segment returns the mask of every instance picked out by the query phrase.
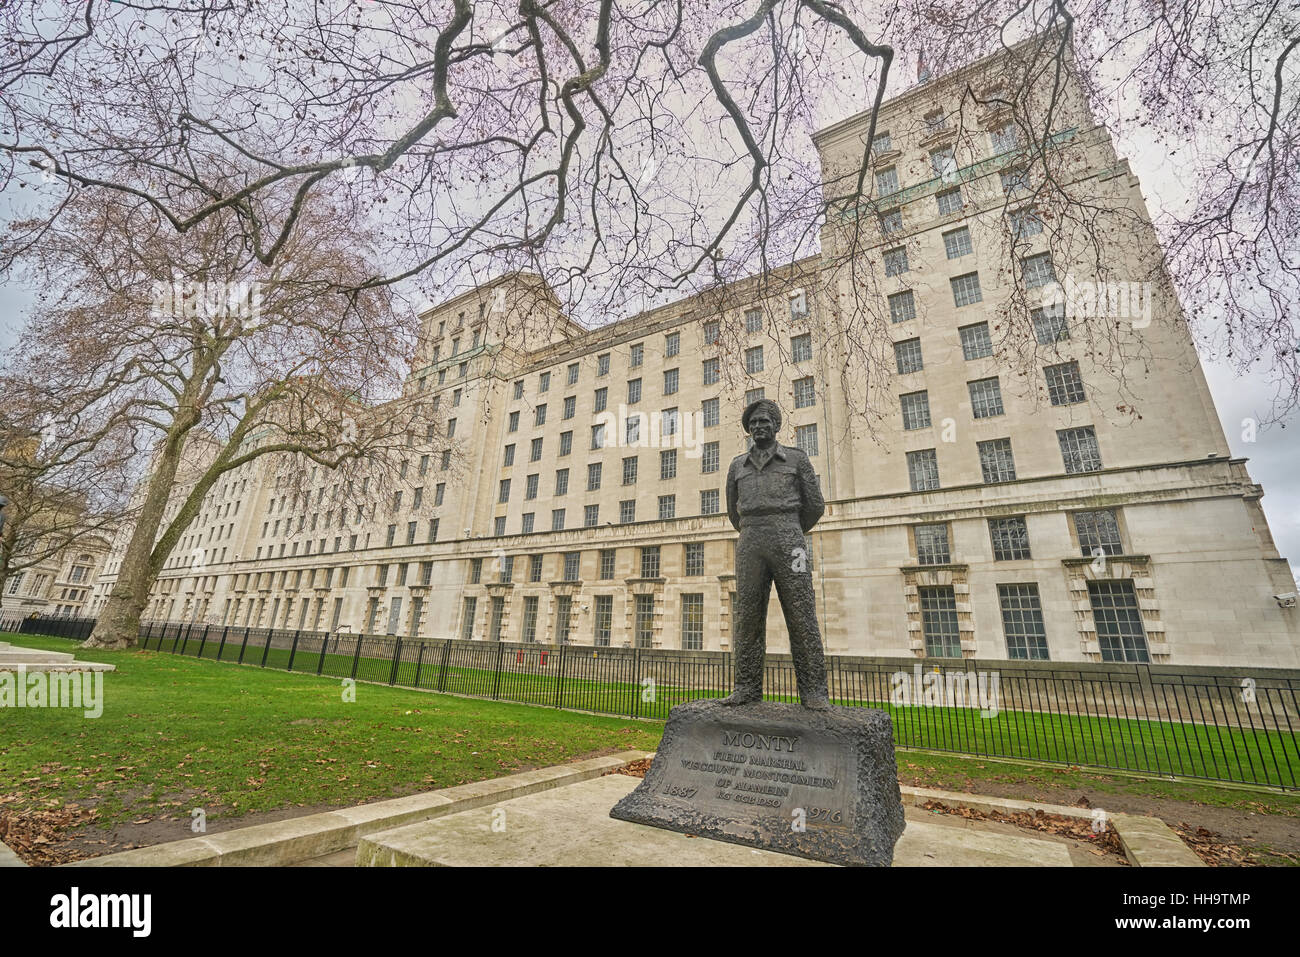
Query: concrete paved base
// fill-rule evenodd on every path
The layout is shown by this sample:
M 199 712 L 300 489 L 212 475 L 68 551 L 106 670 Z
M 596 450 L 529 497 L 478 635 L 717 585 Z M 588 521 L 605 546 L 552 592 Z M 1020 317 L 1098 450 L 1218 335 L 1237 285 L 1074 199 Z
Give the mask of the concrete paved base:
M 21 668 L 29 673 L 53 671 L 114 671 L 116 666 L 109 664 L 77 661 L 71 653 L 59 652 L 15 646 L 7 642 L 0 642 L 0 671 L 16 672 Z
M 607 811 L 640 782 L 626 775 L 611 775 L 577 784 L 367 836 L 358 844 L 357 864 L 365 866 L 824 866 L 817 862 L 768 851 L 762 851 L 610 818 Z M 1012 834 L 994 826 L 980 826 L 979 822 L 932 820 L 934 816 L 909 808 L 906 829 L 895 849 L 894 866 L 1073 866 L 1069 847 L 1061 842 Z

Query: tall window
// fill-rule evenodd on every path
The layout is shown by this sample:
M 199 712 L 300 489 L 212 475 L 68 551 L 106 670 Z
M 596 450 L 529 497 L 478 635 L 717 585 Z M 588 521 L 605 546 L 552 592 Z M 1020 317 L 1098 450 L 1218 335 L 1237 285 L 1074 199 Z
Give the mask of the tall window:
M 978 419 L 993 417 L 1004 414 L 1004 409 L 1000 392 L 999 381 L 997 377 L 992 377 L 968 382 L 968 389 L 971 401 L 973 418 Z
M 622 500 L 620 503 L 620 523 L 631 523 L 635 521 L 635 500 Z
M 817 425 L 813 424 L 797 426 L 795 430 L 796 447 L 810 457 L 819 455 Z
M 610 367 L 610 353 L 605 353 L 597 357 L 598 366 L 597 371 L 597 377 L 603 376 L 608 374 Z
M 705 443 L 702 448 L 701 467 L 702 473 L 708 473 L 717 472 L 720 467 L 720 443 L 716 441 Z
M 710 320 L 703 324 L 704 345 L 712 345 L 716 343 L 720 336 L 720 322 L 717 320 Z
M 1110 556 L 1124 554 L 1116 511 L 1108 509 L 1076 512 L 1072 515 L 1081 551 L 1084 556 L 1093 556 L 1099 552 Z
M 538 613 L 538 596 L 524 596 L 524 607 L 522 637 L 522 641 L 531 643 L 536 641 L 536 629 Z
M 606 595 L 599 595 L 595 599 L 594 645 L 605 647 L 610 644 L 612 625 L 612 596 Z
M 900 395 L 900 400 L 902 411 L 904 430 L 911 430 L 930 427 L 931 421 L 927 390 Z
M 718 398 L 711 398 L 703 401 L 702 406 L 702 416 L 703 426 L 707 428 L 718 426 L 720 422 L 720 406 Z
M 1031 558 L 1026 522 L 1023 516 L 995 518 L 988 520 L 994 560 L 1001 561 Z
M 1069 330 L 1064 311 L 1064 305 L 1054 305 L 1050 307 L 1035 308 L 1031 313 L 1036 341 L 1040 344 L 1050 344 L 1069 339 Z
M 678 390 L 679 382 L 679 369 L 664 370 L 663 395 L 675 394 Z
M 899 182 L 896 168 L 893 167 L 876 173 L 875 178 L 878 195 L 882 197 L 886 196 L 898 191 L 899 187 Z
M 579 581 L 580 563 L 581 552 L 568 552 L 564 554 L 563 567 L 563 581 Z
M 653 646 L 653 626 L 654 618 L 653 605 L 654 595 L 637 594 L 635 598 L 635 624 L 634 639 L 636 647 L 648 648 Z
M 921 609 L 922 625 L 927 657 L 961 658 L 960 639 L 954 590 L 952 586 L 922 586 L 918 589 Z
M 599 490 L 601 486 L 602 470 L 602 462 L 588 463 L 588 471 L 587 490 L 592 491 Z
M 910 271 L 906 248 L 899 247 L 886 251 L 883 255 L 886 276 L 899 275 Z
M 607 408 L 608 398 L 608 387 L 603 387 L 595 391 L 594 404 L 594 411 L 598 413 L 603 411 Z
M 471 596 L 463 598 L 463 604 L 461 640 L 472 640 L 473 634 L 477 601 L 476 597 Z
M 945 523 L 936 524 L 925 524 L 914 526 L 914 534 L 917 550 L 918 564 L 924 565 L 947 564 L 952 560 L 949 546 L 948 529 Z
M 1048 660 L 1049 657 L 1042 609 L 1037 584 L 999 584 L 998 590 L 1003 626 L 1008 648 L 1008 658 L 1015 659 Z
M 639 377 L 628 381 L 627 386 L 627 403 L 630 405 L 639 402 L 641 398 L 641 391 L 642 381 Z
M 720 490 L 716 489 L 710 489 L 706 490 L 701 490 L 701 514 L 705 515 L 716 514 L 720 512 Z
M 705 572 L 704 549 L 704 543 L 686 543 L 685 548 L 685 554 L 684 567 L 686 576 L 702 576 Z
M 545 424 L 546 420 L 546 411 L 547 407 L 545 403 L 543 403 L 536 406 L 535 411 L 535 426 L 540 426 Z
M 1047 252 L 1027 257 L 1023 261 L 1023 269 L 1026 288 L 1031 289 L 1043 286 L 1055 281 L 1055 277 L 1050 254 Z
M 660 521 L 670 520 L 675 518 L 675 495 L 662 495 L 658 497 L 658 517 Z
M 677 474 L 677 449 L 669 449 L 660 451 L 661 463 L 661 480 L 666 480 L 675 478 Z
M 704 360 L 702 367 L 702 383 L 705 385 L 715 384 L 720 381 L 720 360 L 716 358 Z
M 911 289 L 888 296 L 891 321 L 896 323 L 914 319 L 916 315 L 914 296 Z
M 921 371 L 923 367 L 921 345 L 919 337 L 895 343 L 894 348 L 898 374 L 907 374 Z
M 1013 454 L 1009 437 L 977 442 L 979 458 L 984 482 L 989 483 L 1014 480 L 1016 476 Z
M 543 438 L 539 437 L 531 440 L 530 449 L 530 462 L 535 462 L 541 460 L 543 449 Z
M 1149 656 L 1142 618 L 1132 580 L 1095 580 L 1087 582 L 1102 661 L 1148 662 Z
M 631 485 L 635 484 L 637 480 L 638 464 L 638 456 L 625 457 L 622 461 L 622 485 Z
M 665 357 L 674 357 L 678 355 L 680 351 L 680 332 L 674 332 L 667 335 L 665 339 Z
M 563 530 L 565 526 L 565 509 L 554 509 L 552 512 L 552 531 L 556 531 Z
M 764 367 L 763 346 L 757 346 L 745 350 L 744 355 L 745 366 L 747 373 L 753 374 L 763 371 Z
M 798 379 L 793 382 L 794 404 L 796 409 L 811 407 L 816 404 L 814 379 L 810 376 Z
M 1066 474 L 1072 474 L 1095 471 L 1102 468 L 1097 440 L 1093 426 L 1058 430 L 1058 440 L 1062 452 Z
M 630 367 L 638 367 L 642 365 L 644 358 L 644 343 L 635 343 L 630 348 Z
M 660 578 L 660 546 L 645 546 L 640 549 L 640 578 Z
M 943 238 L 947 259 L 952 260 L 973 253 L 973 247 L 969 229 L 964 226 L 957 229 L 943 233 Z
M 812 348 L 811 335 L 806 333 L 801 335 L 796 336 L 791 339 L 791 345 L 792 361 L 796 363 L 812 359 Z
M 1056 406 L 1074 404 L 1084 401 L 1085 395 L 1077 362 L 1072 360 L 1068 362 L 1045 367 L 1044 372 L 1051 404 Z
M 560 434 L 560 446 L 558 455 L 561 457 L 571 454 L 572 448 L 573 431 L 565 431 Z
M 539 554 L 530 556 L 529 582 L 538 583 L 542 581 L 544 556 Z
M 584 527 L 596 527 L 599 523 L 599 504 L 590 504 L 585 506 L 584 511 Z
M 537 498 L 539 482 L 539 473 L 534 473 L 526 476 L 526 489 L 525 500 L 532 500 Z
M 978 273 L 974 272 L 949 279 L 953 294 L 955 306 L 960 307 L 980 302 L 982 301 L 982 292 L 979 281 Z
M 993 350 L 987 322 L 981 322 L 959 328 L 959 334 L 965 360 L 972 360 L 993 355 Z
M 591 427 L 591 450 L 604 449 L 606 442 L 605 423 L 600 423 Z
M 682 645 L 683 650 L 701 650 L 703 646 L 703 631 L 704 621 L 703 594 L 697 593 L 682 594 L 682 621 L 681 625 Z
M 599 576 L 601 580 L 612 580 L 615 576 L 615 571 L 616 549 L 602 549 L 600 552 L 600 571 Z

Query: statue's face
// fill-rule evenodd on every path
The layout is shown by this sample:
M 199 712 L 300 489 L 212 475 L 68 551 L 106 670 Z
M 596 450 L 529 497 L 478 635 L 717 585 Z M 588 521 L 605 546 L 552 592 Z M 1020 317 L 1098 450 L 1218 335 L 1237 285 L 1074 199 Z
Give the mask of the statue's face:
M 760 410 L 754 413 L 749 419 L 750 433 L 755 443 L 762 445 L 772 441 L 775 436 L 775 425 L 772 417 L 768 412 Z

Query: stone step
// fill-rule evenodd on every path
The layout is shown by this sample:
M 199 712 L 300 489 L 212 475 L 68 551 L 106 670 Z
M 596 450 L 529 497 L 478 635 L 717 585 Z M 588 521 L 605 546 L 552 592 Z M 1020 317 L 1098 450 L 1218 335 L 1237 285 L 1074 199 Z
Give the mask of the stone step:
M 0 661 L 10 663 L 44 663 L 73 662 L 76 658 L 70 653 L 54 652 L 35 649 L 15 648 L 0 649 Z
M 40 672 L 90 672 L 99 671 L 106 672 L 115 671 L 115 665 L 102 663 L 77 661 L 77 660 L 49 662 L 13 662 L 6 660 L 4 655 L 0 653 L 0 672 L 17 672 L 20 668 L 30 674 Z

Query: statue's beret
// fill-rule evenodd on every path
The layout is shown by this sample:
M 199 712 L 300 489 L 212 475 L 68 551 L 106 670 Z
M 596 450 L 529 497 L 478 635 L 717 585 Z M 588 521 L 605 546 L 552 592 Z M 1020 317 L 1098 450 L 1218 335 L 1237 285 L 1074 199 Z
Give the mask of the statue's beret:
M 755 401 L 746 407 L 742 415 L 741 422 L 743 430 L 748 434 L 750 430 L 749 423 L 753 414 L 760 409 L 766 410 L 774 421 L 774 431 L 779 431 L 782 424 L 782 414 L 776 403 L 769 399 L 763 398 Z

